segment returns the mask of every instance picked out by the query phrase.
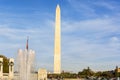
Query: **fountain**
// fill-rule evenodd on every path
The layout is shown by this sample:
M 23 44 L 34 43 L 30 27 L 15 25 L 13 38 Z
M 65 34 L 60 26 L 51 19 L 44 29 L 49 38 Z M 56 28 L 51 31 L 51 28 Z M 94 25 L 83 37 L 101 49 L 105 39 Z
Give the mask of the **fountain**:
M 19 59 L 18 60 L 18 65 L 19 79 L 17 80 L 32 80 L 32 76 L 30 75 L 32 75 L 32 71 L 33 63 L 34 59 L 35 51 L 31 50 L 28 50 L 28 41 L 27 39 L 26 49 L 25 50 L 19 49 L 18 52 Z

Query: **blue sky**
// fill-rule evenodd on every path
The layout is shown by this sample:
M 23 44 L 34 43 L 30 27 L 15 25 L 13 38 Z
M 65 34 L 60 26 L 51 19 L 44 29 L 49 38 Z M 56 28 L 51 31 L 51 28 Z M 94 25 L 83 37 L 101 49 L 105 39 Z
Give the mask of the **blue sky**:
M 68 71 L 72 71 L 76 72 L 80 71 L 88 66 L 95 71 L 104 70 L 109 70 L 114 69 L 116 65 L 120 66 L 120 35 L 120 0 L 0 0 L 0 54 L 2 54 L 8 57 L 12 57 L 16 59 L 18 49 L 24 49 L 26 44 L 26 39 L 28 35 L 30 39 L 29 42 L 29 48 L 35 50 L 36 54 L 35 55 L 35 63 L 36 69 L 41 68 L 45 68 L 49 70 L 49 71 L 53 71 L 53 65 L 54 45 L 54 41 L 55 13 L 56 5 L 59 4 L 61 8 L 61 16 L 62 40 L 62 70 Z

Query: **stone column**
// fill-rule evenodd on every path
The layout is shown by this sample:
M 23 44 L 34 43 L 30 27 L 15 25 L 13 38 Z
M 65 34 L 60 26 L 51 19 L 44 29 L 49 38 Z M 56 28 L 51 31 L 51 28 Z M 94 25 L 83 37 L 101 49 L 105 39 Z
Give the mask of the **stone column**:
M 14 79 L 14 60 L 15 59 L 11 58 L 9 60 L 9 79 L 12 80 Z
M 0 80 L 3 80 L 3 58 L 0 58 Z
M 47 80 L 47 70 L 45 69 L 39 69 L 38 72 L 38 80 Z

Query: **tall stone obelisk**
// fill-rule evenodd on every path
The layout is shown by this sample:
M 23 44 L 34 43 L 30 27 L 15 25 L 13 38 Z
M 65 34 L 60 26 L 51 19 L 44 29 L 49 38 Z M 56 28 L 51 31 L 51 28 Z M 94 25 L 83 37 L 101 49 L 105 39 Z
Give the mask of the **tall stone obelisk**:
M 56 8 L 56 12 L 55 25 L 55 38 L 54 51 L 54 73 L 56 74 L 60 74 L 61 72 L 61 21 L 60 17 L 61 19 L 60 14 L 60 7 L 58 4 Z

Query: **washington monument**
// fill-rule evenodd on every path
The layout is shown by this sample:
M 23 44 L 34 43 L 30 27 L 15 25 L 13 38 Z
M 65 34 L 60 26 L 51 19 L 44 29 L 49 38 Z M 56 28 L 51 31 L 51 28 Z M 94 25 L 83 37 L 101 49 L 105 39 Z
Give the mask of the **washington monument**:
M 60 7 L 58 4 L 56 8 L 56 12 L 55 25 L 55 37 L 54 50 L 54 73 L 56 74 L 60 74 L 61 72 L 61 21 L 60 17 L 61 19 L 60 14 Z

